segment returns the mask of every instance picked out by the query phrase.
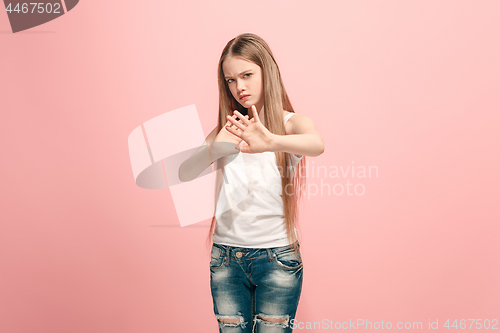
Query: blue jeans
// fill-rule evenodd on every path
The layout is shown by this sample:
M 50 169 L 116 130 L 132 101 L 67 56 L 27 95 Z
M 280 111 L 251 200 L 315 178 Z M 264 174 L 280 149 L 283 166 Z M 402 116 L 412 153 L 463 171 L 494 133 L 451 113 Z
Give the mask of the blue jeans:
M 293 250 L 293 245 L 265 249 L 232 247 L 214 243 L 212 247 L 210 267 L 211 277 L 210 281 L 215 314 L 219 324 L 219 333 L 249 333 L 253 332 L 262 333 L 292 332 L 290 322 L 295 316 L 302 288 L 303 272 L 303 265 L 300 252 L 296 255 Z

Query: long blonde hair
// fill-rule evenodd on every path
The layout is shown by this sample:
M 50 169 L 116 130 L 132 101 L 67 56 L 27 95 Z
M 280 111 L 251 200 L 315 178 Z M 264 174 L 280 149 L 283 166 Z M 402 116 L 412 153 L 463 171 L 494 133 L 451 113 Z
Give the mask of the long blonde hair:
M 233 115 L 234 110 L 240 111 L 243 115 L 247 115 L 247 109 L 234 99 L 225 80 L 222 65 L 227 58 L 236 56 L 257 64 L 262 69 L 264 98 L 264 115 L 266 127 L 270 132 L 279 135 L 286 135 L 283 117 L 283 110 L 294 112 L 280 75 L 279 68 L 269 47 L 265 41 L 257 35 L 249 33 L 239 35 L 228 42 L 221 55 L 218 66 L 219 112 L 217 134 L 227 122 L 226 115 Z M 301 195 L 301 189 L 305 186 L 306 178 L 304 172 L 295 172 L 295 177 L 290 153 L 282 152 L 275 152 L 279 171 L 281 175 L 282 194 L 285 222 L 289 243 L 294 245 L 294 250 L 298 252 L 298 240 L 295 236 L 294 229 L 297 225 L 298 206 Z M 215 229 L 215 211 L 212 219 L 207 242 L 208 247 L 212 247 L 212 235 Z M 222 182 L 218 172 L 215 191 L 215 208 L 219 196 Z M 304 170 L 306 163 L 305 155 L 300 162 L 295 170 Z M 224 162 L 217 160 L 217 166 Z

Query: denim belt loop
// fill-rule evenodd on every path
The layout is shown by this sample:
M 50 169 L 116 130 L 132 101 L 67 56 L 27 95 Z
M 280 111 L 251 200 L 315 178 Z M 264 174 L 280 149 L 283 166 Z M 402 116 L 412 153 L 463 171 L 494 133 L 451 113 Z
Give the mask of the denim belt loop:
M 230 259 L 230 246 L 226 246 L 226 265 L 229 265 Z
M 266 249 L 267 251 L 269 261 L 272 261 L 273 259 L 272 251 L 268 248 Z

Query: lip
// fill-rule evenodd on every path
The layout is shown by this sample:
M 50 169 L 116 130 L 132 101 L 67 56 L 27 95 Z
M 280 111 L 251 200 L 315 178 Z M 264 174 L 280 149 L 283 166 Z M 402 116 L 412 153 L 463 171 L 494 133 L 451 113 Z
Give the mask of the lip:
M 239 99 L 242 100 L 248 99 L 247 98 L 251 95 L 243 94 L 245 95 L 240 95 Z

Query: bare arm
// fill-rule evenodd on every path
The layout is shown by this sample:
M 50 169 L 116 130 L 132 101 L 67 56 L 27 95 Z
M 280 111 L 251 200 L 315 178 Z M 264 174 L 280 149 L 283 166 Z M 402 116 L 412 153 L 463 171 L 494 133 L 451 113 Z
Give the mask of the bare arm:
M 181 181 L 191 181 L 197 177 L 216 160 L 224 156 L 232 155 L 240 152 L 239 143 L 243 140 L 230 133 L 226 130 L 226 126 L 231 126 L 231 123 L 228 121 L 221 131 L 217 132 L 217 125 L 206 138 L 204 143 L 192 156 L 182 163 L 179 169 L 178 176 Z
M 193 156 L 206 149 L 207 149 L 207 145 L 213 142 L 217 134 L 217 126 L 215 126 L 213 130 L 209 133 L 204 142 L 199 148 L 192 156 Z
M 217 134 L 217 125 L 209 134 L 206 138 L 203 144 L 194 152 L 192 156 L 182 163 L 179 168 L 178 175 L 180 180 L 184 182 L 189 181 L 194 179 L 213 162 L 210 157 L 211 151 L 208 150 L 209 144 L 213 142 Z
M 292 133 L 288 135 L 273 135 L 271 144 L 270 145 L 270 151 L 281 151 L 291 153 L 298 155 L 315 156 L 321 155 L 324 151 L 324 142 L 320 135 L 317 131 L 314 123 L 308 116 L 298 114 L 289 119 L 292 124 Z

